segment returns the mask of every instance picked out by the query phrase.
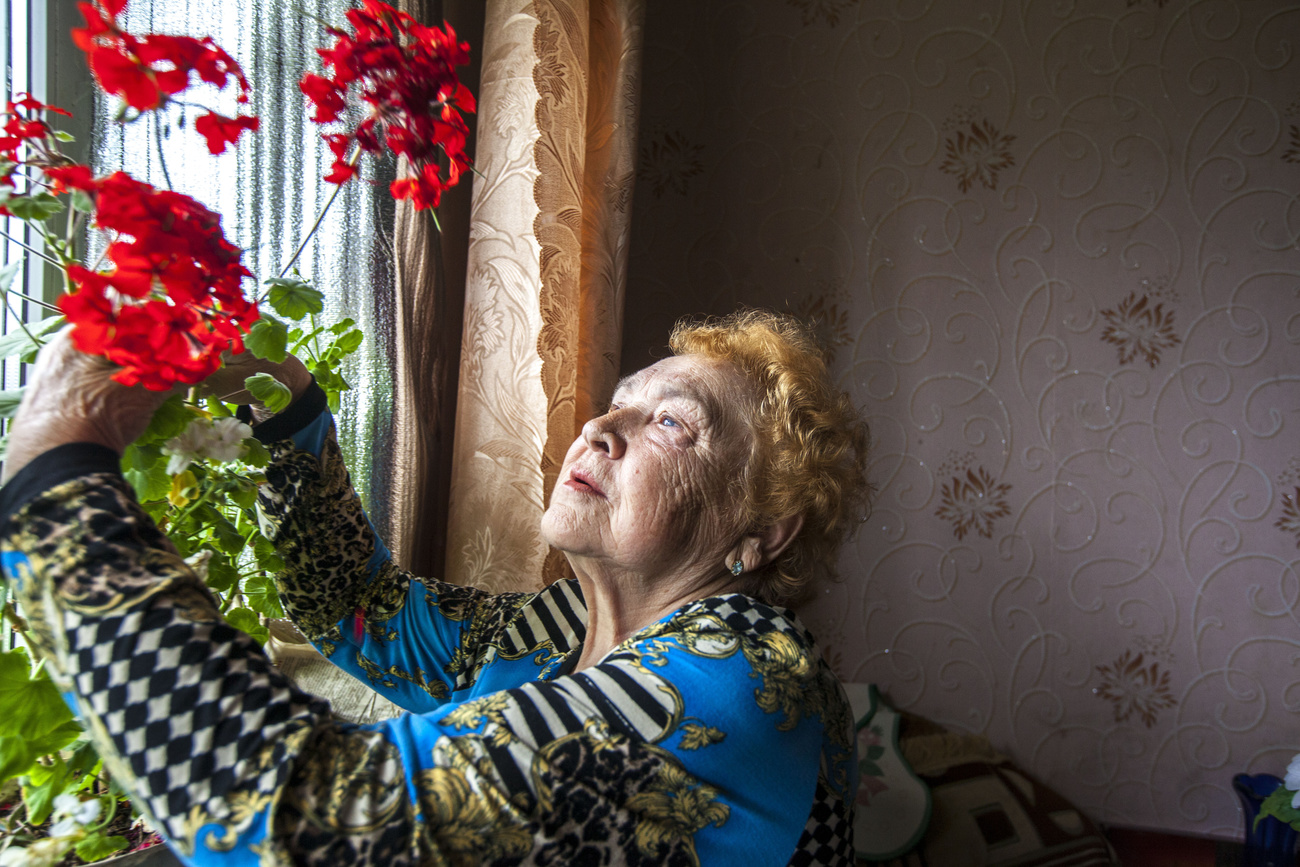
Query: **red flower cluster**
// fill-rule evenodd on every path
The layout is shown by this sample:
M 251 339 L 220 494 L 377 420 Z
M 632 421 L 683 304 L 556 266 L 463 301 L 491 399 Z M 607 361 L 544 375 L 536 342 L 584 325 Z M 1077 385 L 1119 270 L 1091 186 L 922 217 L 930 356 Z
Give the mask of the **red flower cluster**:
M 103 273 L 72 264 L 67 269 L 77 290 L 59 299 L 59 307 L 75 327 L 71 337 L 79 350 L 106 357 L 123 368 L 113 378 L 127 385 L 141 383 L 153 390 L 167 390 L 177 383 L 196 384 L 219 368 L 223 350 L 243 351 L 242 335 L 258 317 L 256 305 L 244 299 L 240 280 L 252 274 L 239 262 L 243 251 L 228 242 L 222 232 L 220 216 L 186 195 L 155 189 L 120 172 L 95 180 L 85 166 L 69 166 L 47 172 L 57 183 L 92 194 L 96 204 L 96 225 L 118 233 L 104 255 L 113 267 Z
M 315 107 L 314 121 L 322 124 L 338 120 L 346 107 L 346 95 L 354 83 L 371 111 L 353 132 L 324 135 L 336 159 L 326 180 L 340 185 L 357 173 L 349 154 L 354 145 L 373 154 L 382 152 L 381 135 L 388 148 L 409 161 L 409 174 L 394 181 L 390 189 L 396 199 L 410 199 L 417 211 L 438 206 L 442 191 L 455 185 L 471 164 L 464 151 L 468 130 L 460 112 L 475 112 L 475 99 L 455 74 L 454 67 L 469 62 L 469 43 L 458 42 L 450 24 L 442 29 L 421 25 L 408 15 L 378 0 L 364 0 L 363 7 L 346 12 L 353 34 L 330 27 L 336 43 L 329 49 L 317 49 L 326 67 L 333 70 L 329 76 L 306 73 L 299 86 Z
M 189 88 L 191 73 L 223 90 L 232 78 L 239 87 L 238 103 L 248 103 L 249 84 L 239 64 L 209 37 L 202 38 L 153 34 L 137 37 L 119 28 L 116 18 L 125 9 L 127 0 L 97 0 L 78 3 L 88 25 L 72 30 L 73 41 L 87 54 L 91 71 L 104 90 L 121 98 L 131 107 L 140 112 L 162 107 L 172 96 Z M 256 116 L 241 115 L 231 118 L 209 111 L 196 120 L 195 129 L 206 138 L 210 153 L 218 154 L 237 141 L 244 130 L 257 131 L 260 122 Z
M 53 130 L 42 117 L 42 112 L 49 110 L 69 117 L 69 112 L 57 107 L 49 106 L 23 93 L 17 101 L 6 102 L 5 115 L 7 119 L 3 126 L 3 134 L 0 138 L 0 184 L 11 188 L 15 186 L 12 175 L 20 166 L 19 150 L 25 144 L 36 150 L 37 154 L 29 154 L 25 162 L 33 162 L 33 157 L 47 157 L 45 140 L 53 134 Z M 8 210 L 0 206 L 0 214 L 8 214 Z

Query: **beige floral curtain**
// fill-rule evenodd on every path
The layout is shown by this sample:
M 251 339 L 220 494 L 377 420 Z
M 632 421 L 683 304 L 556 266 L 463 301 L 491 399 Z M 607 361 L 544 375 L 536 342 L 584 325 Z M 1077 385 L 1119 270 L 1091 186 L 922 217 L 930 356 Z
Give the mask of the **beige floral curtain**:
M 476 166 L 470 223 L 444 575 L 450 580 L 498 591 L 534 589 L 566 573 L 567 567 L 540 539 L 538 525 L 564 454 L 583 423 L 609 395 L 617 378 L 636 141 L 636 124 L 644 5 L 642 0 L 490 0 L 484 21 Z

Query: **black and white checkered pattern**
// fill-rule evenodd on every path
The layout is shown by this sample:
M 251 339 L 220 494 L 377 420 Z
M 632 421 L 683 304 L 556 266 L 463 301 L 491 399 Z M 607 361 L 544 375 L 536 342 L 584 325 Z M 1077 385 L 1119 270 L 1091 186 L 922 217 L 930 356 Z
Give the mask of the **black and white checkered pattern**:
M 328 703 L 295 690 L 269 663 L 254 640 L 221 621 L 194 621 L 186 618 L 172 600 L 156 598 L 121 615 L 83 619 L 68 612 L 69 659 L 74 660 L 76 686 L 130 765 L 153 816 L 183 820 L 194 806 L 216 819 L 230 812 L 226 797 L 236 791 L 272 793 L 283 783 L 288 767 L 284 735 L 296 728 L 312 725 L 329 712 Z M 181 837 L 180 828 L 171 828 L 172 836 Z M 213 656 L 214 647 L 225 651 Z
M 811 635 L 798 626 L 794 614 L 786 609 L 773 607 L 743 594 L 738 593 L 707 598 L 697 603 L 702 609 L 712 612 L 739 634 L 764 634 L 778 630 L 811 646 L 814 642 Z
M 850 867 L 855 861 L 851 807 L 838 797 L 819 779 L 808 821 L 802 833 L 797 847 L 789 862 L 790 867 L 808 867 L 812 865 L 827 865 L 831 867 Z

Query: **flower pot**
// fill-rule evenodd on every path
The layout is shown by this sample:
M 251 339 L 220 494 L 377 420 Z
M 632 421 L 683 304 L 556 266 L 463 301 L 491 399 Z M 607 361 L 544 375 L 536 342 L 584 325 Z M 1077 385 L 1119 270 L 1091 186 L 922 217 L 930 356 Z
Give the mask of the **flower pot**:
M 1233 777 L 1233 787 L 1242 804 L 1245 824 L 1245 850 L 1241 861 L 1242 867 L 1295 867 L 1297 844 L 1300 833 L 1269 815 L 1256 824 L 1256 818 L 1263 802 L 1283 781 L 1272 774 L 1239 774 Z

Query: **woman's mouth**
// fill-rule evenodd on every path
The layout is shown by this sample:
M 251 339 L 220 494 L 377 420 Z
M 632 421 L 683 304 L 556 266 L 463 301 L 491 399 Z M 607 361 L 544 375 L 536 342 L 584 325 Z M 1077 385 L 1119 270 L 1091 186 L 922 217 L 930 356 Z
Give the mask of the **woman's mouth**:
M 570 472 L 569 478 L 563 483 L 572 489 L 589 493 L 604 497 L 604 493 L 591 477 L 580 471 L 575 470 Z

